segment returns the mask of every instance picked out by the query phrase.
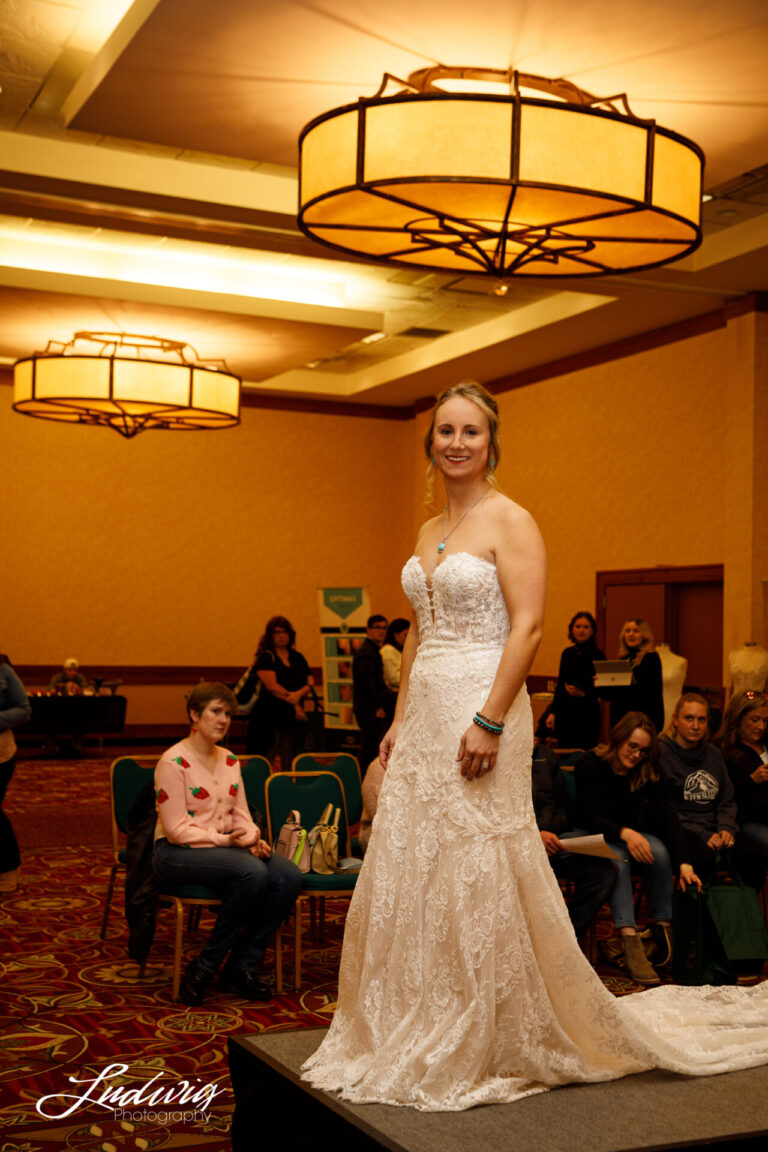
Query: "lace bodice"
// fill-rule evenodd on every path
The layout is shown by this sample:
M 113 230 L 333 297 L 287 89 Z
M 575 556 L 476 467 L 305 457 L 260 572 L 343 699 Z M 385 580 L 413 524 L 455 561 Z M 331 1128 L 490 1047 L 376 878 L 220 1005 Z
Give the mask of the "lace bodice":
M 417 556 L 412 556 L 405 565 L 402 575 L 403 588 L 417 615 L 420 643 L 434 640 L 447 643 L 505 645 L 511 626 L 494 564 L 466 551 L 447 554 L 428 581 Z

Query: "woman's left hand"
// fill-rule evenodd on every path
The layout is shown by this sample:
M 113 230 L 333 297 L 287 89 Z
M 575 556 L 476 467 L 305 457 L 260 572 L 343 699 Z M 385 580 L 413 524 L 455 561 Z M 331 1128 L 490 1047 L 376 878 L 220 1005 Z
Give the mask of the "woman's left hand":
M 468 780 L 478 778 L 493 770 L 498 752 L 499 736 L 486 731 L 477 725 L 472 723 L 462 736 L 456 761 L 461 763 L 461 774 Z
M 262 859 L 269 859 L 272 853 L 272 849 L 267 841 L 260 838 L 255 844 L 249 847 L 249 852 L 256 857 Z
M 682 891 L 685 891 L 688 885 L 695 884 L 699 893 L 702 888 L 702 883 L 690 864 L 680 864 L 679 884 Z

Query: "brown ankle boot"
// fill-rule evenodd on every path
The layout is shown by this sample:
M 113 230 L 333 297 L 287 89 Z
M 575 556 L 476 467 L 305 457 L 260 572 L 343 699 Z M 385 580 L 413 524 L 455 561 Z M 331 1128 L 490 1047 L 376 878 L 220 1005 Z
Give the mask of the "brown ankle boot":
M 642 941 L 638 935 L 624 935 L 622 939 L 627 969 L 632 981 L 645 986 L 658 985 L 662 982 L 660 978 L 647 958 Z

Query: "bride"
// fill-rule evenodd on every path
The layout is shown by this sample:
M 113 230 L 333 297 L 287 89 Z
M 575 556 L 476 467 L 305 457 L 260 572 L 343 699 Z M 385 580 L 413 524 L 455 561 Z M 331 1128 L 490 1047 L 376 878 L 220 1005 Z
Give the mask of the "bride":
M 540 640 L 544 607 L 545 559 L 540 533 L 529 514 L 498 491 L 494 474 L 499 458 L 497 404 L 481 385 L 466 381 L 443 392 L 436 404 L 424 443 L 430 464 L 443 478 L 447 500 L 441 513 L 423 525 L 402 583 L 416 614 L 405 645 L 396 715 L 379 753 L 387 769 L 372 834 L 346 922 L 336 1013 L 321 1047 L 304 1063 L 303 1076 L 319 1089 L 337 1090 L 349 1101 L 410 1105 L 426 1111 L 459 1110 L 485 1103 L 509 1102 L 568 1082 L 599 1082 L 658 1067 L 689 1074 L 712 1074 L 768 1062 L 768 984 L 751 989 L 663 987 L 617 1000 L 605 989 L 580 950 L 533 817 L 530 772 L 532 725 L 525 681 Z

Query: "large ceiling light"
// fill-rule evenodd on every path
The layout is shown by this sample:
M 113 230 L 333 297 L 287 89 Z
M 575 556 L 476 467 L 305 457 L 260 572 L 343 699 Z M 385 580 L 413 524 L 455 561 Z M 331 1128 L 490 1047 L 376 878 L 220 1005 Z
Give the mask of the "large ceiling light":
M 510 276 L 584 276 L 623 273 L 661 265 L 685 256 L 700 244 L 703 153 L 692 141 L 631 113 L 625 96 L 599 99 L 565 81 L 496 70 L 433 68 L 414 73 L 405 82 L 386 75 L 376 95 L 328 112 L 309 122 L 300 135 L 300 226 L 307 235 L 331 247 L 373 260 L 456 272 Z M 382 94 L 392 81 L 400 87 L 394 95 Z
M 189 344 L 160 337 L 94 332 L 77 332 L 69 343 L 50 341 L 45 351 L 17 361 L 14 366 L 14 410 L 30 416 L 70 423 L 107 426 L 129 438 L 146 429 L 197 430 L 229 427 L 239 423 L 240 378 L 229 373 L 221 361 L 200 361 Z

